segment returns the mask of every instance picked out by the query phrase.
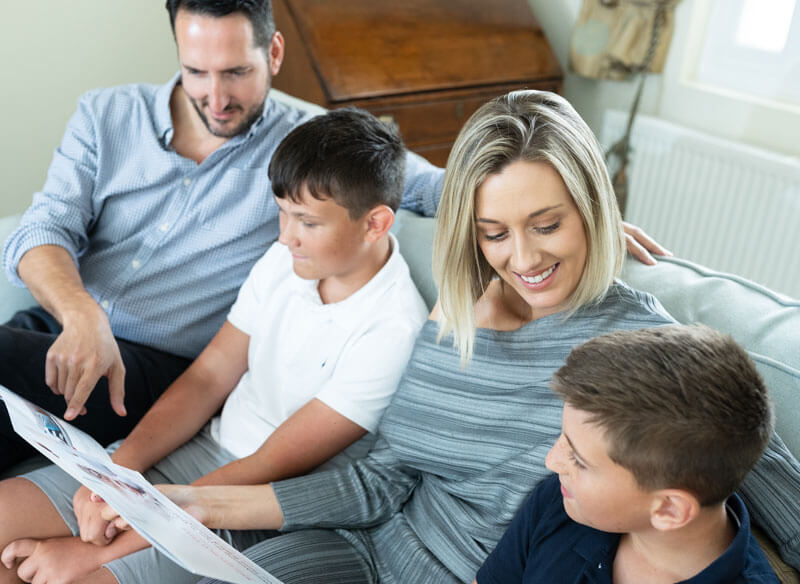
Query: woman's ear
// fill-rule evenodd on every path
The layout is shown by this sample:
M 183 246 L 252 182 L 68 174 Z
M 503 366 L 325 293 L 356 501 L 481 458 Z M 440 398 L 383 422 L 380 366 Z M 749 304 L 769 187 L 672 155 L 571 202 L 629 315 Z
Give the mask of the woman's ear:
M 699 513 L 700 505 L 696 497 L 687 491 L 679 489 L 665 489 L 654 492 L 650 515 L 651 526 L 660 531 L 667 531 L 681 528 L 691 522 Z
M 374 242 L 384 236 L 389 230 L 393 224 L 395 216 L 394 212 L 387 205 L 378 205 L 367 212 L 366 217 L 367 230 L 366 235 L 367 241 Z

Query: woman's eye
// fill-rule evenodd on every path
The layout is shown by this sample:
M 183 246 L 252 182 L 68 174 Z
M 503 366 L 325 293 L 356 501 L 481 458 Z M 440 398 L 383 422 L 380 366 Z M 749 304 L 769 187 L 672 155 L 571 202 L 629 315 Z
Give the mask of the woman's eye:
M 556 222 L 550 225 L 542 227 L 537 227 L 536 230 L 539 233 L 545 235 L 552 233 L 557 230 L 560 226 L 560 222 Z
M 502 233 L 493 234 L 485 233 L 483 236 L 486 241 L 497 241 L 501 240 L 505 237 L 506 233 L 502 231 Z

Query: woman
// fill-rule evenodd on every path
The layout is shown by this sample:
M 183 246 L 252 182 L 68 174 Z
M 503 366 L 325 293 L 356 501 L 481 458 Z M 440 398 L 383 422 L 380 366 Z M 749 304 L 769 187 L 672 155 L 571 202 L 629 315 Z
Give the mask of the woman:
M 404 377 L 380 424 L 378 442 L 367 457 L 343 469 L 252 487 L 172 487 L 166 492 L 180 504 L 193 509 L 208 526 L 237 529 L 276 528 L 292 531 L 249 548 L 247 555 L 285 582 L 470 582 L 528 491 L 545 475 L 544 458 L 559 434 L 561 403 L 548 389 L 548 380 L 576 344 L 612 330 L 642 328 L 672 322 L 655 300 L 614 281 L 623 259 L 624 241 L 620 218 L 601 154 L 592 133 L 565 99 L 547 92 L 523 91 L 500 97 L 478 110 L 463 129 L 450 156 L 437 223 L 433 266 L 441 300 L 419 337 Z

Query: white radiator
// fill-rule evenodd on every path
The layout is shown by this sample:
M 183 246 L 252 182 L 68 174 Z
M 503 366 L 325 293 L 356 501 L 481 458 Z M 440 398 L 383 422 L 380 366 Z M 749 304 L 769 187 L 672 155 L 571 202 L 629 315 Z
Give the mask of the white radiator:
M 628 168 L 628 198 L 625 219 L 644 229 L 678 256 L 717 270 L 736 274 L 795 298 L 800 298 L 800 159 L 781 155 L 720 139 L 651 117 L 637 116 L 632 135 L 633 152 Z M 601 141 L 606 147 L 623 134 L 627 119 L 626 112 L 610 111 L 606 114 Z

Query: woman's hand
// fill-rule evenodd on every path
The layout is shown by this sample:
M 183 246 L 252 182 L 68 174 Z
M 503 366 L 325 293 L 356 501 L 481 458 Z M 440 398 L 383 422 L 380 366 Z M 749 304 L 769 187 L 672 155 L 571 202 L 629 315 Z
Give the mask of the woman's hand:
M 657 263 L 651 254 L 663 256 L 672 256 L 672 253 L 650 237 L 640 228 L 627 222 L 623 222 L 623 227 L 625 234 L 627 251 L 633 256 L 641 262 L 648 265 L 653 265 Z

